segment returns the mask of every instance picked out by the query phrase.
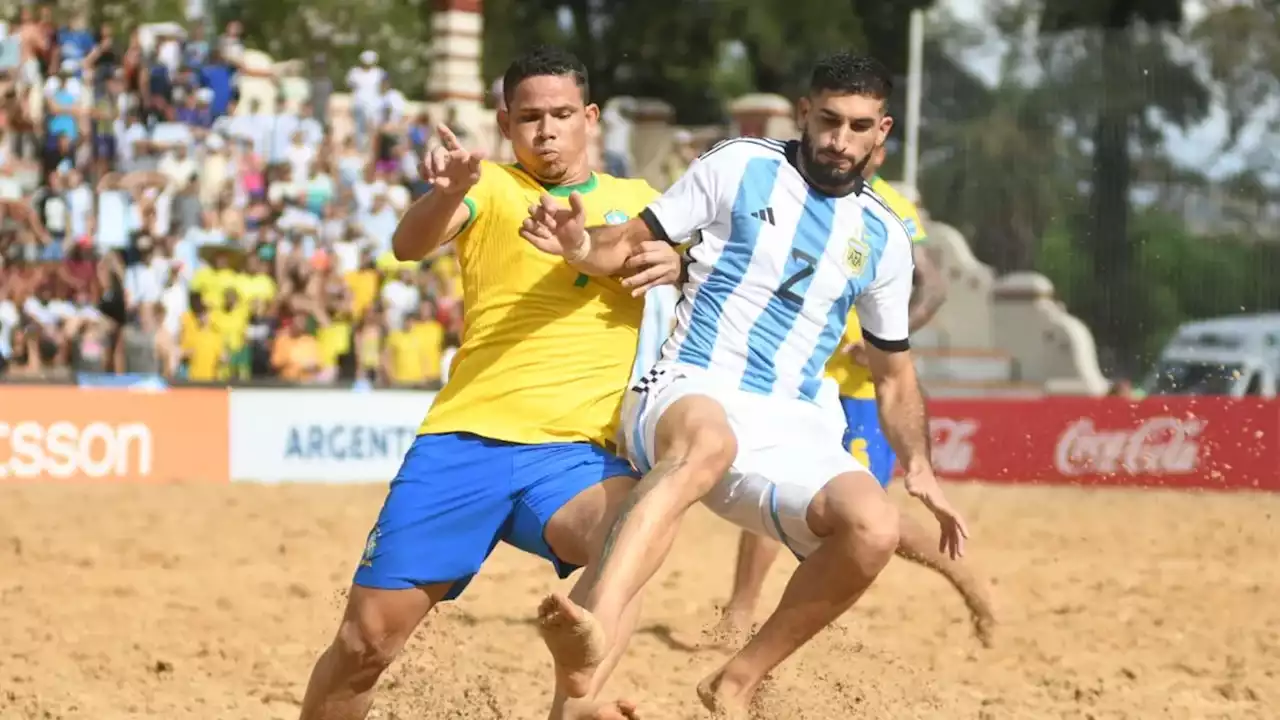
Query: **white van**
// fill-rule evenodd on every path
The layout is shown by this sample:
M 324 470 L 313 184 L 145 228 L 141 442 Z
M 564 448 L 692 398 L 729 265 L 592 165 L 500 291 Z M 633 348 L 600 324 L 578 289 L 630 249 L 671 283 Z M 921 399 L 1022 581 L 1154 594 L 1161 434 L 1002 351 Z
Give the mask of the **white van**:
M 1229 316 L 1187 323 L 1181 326 L 1164 349 L 1156 366 L 1143 384 L 1144 391 L 1150 395 L 1209 395 L 1275 397 L 1277 392 L 1277 377 L 1280 373 L 1280 313 Z

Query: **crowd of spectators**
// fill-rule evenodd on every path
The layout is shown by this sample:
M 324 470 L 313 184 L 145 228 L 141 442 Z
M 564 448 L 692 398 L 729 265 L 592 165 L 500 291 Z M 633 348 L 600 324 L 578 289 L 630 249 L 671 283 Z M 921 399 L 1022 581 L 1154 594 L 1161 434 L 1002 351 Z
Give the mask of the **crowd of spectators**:
M 405 96 L 389 84 L 375 54 L 367 51 L 345 77 L 352 100 L 345 123 L 329 117 L 328 94 L 312 93 L 318 103 L 290 100 L 282 91 L 270 110 L 238 90 L 248 77 L 278 86 L 272 72 L 246 64 L 240 26 L 233 21 L 217 38 L 207 39 L 200 25 L 160 24 L 140 27 L 124 38 L 108 25 L 89 27 L 83 13 L 59 17 L 51 7 L 28 8 L 0 29 L 0 376 L 52 378 L 127 373 L 190 382 L 221 383 L 247 379 L 318 383 L 353 382 L 416 387 L 439 382 L 461 329 L 458 266 L 447 250 L 421 263 L 396 263 L 389 250 L 399 214 L 428 187 L 420 181 L 417 161 L 434 131 L 428 115 L 409 112 Z
M 91 28 L 85 14 L 27 5 L 0 33 L 0 378 L 80 379 L 127 375 L 191 383 L 270 382 L 430 386 L 444 379 L 461 334 L 460 270 L 449 246 L 419 264 L 396 262 L 389 248 L 399 215 L 429 187 L 419 175 L 419 160 L 436 135 L 433 120 L 390 84 L 376 53 L 366 50 L 337 86 L 325 77 L 326 56 L 312 58 L 313 72 L 302 94 L 285 91 L 297 78 L 249 57 L 238 21 L 209 38 L 202 24 L 146 24 L 121 35 L 110 23 Z M 591 148 L 595 169 L 628 176 L 629 108 L 621 100 L 606 106 L 601 131 Z M 441 119 L 463 142 L 510 161 L 509 145 L 465 128 L 450 107 Z M 502 103 L 500 82 L 489 99 Z M 663 174 L 675 176 L 683 167 L 664 167 Z M 350 102 L 330 102 L 341 91 Z

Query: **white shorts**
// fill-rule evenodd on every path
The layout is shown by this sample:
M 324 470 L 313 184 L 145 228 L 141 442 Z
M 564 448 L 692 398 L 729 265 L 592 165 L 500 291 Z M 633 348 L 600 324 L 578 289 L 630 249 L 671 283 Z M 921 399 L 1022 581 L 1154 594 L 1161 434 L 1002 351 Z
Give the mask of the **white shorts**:
M 630 460 L 644 473 L 654 464 L 654 439 L 658 422 L 665 410 L 688 395 L 708 396 L 722 406 L 737 440 L 738 453 L 730 471 L 702 501 L 713 512 L 744 529 L 779 540 L 801 559 L 816 549 L 820 542 L 806 523 L 809 504 L 830 480 L 844 473 L 869 472 L 842 447 L 845 423 L 834 384 L 825 388 L 818 403 L 751 393 L 729 386 L 706 371 L 677 364 L 658 363 L 624 398 L 621 421 L 623 438 Z

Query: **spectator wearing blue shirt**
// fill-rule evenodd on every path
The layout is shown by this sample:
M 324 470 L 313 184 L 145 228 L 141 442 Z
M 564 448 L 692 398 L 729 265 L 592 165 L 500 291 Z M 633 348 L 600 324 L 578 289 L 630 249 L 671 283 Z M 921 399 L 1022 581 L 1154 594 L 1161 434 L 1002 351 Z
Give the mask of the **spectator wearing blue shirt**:
M 77 12 L 72 18 L 68 26 L 62 28 L 57 31 L 56 40 L 60 61 L 71 60 L 82 63 L 87 59 L 97 43 L 88 28 L 87 18 L 83 12 Z
M 74 142 L 78 136 L 78 112 L 77 105 L 80 99 L 81 86 L 75 75 L 79 67 L 74 60 L 63 60 L 57 76 L 50 79 L 45 88 L 45 96 L 48 103 L 46 114 L 47 147 L 53 147 L 57 142 L 58 135 L 66 135 Z
M 209 55 L 208 61 L 199 69 L 200 85 L 213 91 L 213 97 L 210 108 L 214 117 L 220 117 L 227 112 L 228 105 L 232 99 L 234 86 L 235 68 L 223 59 L 220 49 L 214 48 Z

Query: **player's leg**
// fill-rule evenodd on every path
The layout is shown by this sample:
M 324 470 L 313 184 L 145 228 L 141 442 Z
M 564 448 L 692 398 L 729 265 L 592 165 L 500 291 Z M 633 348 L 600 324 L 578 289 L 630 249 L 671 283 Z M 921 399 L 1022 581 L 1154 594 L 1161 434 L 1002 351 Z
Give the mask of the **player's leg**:
M 975 635 L 985 647 L 992 647 L 997 624 L 987 589 L 968 564 L 938 550 L 937 530 L 928 528 L 913 517 L 903 513 L 900 519 L 900 537 L 897 554 L 905 559 L 936 571 L 946 579 L 962 597 L 969 611 Z
M 517 465 L 517 482 L 528 483 L 519 496 L 512 526 L 506 538 L 511 544 L 550 559 L 562 577 L 567 577 L 579 567 L 586 565 L 569 596 L 576 603 L 584 603 L 594 577 L 593 571 L 609 527 L 637 479 L 629 464 L 604 450 L 585 444 L 555 444 L 526 449 Z M 610 674 L 620 659 L 638 617 L 641 602 L 638 597 L 624 612 L 617 631 L 620 640 L 600 656 L 598 673 L 588 692 L 582 698 L 570 698 L 562 681 L 558 677 L 549 718 L 553 720 L 623 720 L 636 717 L 636 705 L 626 700 L 600 701 L 598 696 Z
M 416 439 L 394 480 L 362 554 L 339 629 L 312 672 L 303 701 L 301 720 L 361 720 L 369 712 L 377 679 L 390 666 L 420 622 L 437 602 L 459 595 L 496 544 L 513 508 L 510 495 L 511 456 L 500 447 L 472 435 L 425 435 Z
M 777 558 L 783 546 L 770 538 L 744 530 L 740 535 L 732 590 L 719 622 L 713 632 L 713 643 L 722 646 L 735 646 L 743 640 L 750 628 L 768 572 Z
M 719 644 L 736 644 L 750 628 L 768 571 L 776 560 L 781 548 L 780 544 L 768 537 L 744 530 L 740 537 L 737 562 L 731 596 L 713 635 Z M 840 404 L 845 423 L 842 445 L 863 465 L 872 469 L 872 473 L 886 485 L 889 475 L 881 476 L 876 474 L 867 452 L 868 444 L 854 429 L 861 431 L 866 407 L 870 407 L 874 419 L 875 408 L 874 401 L 863 401 L 847 397 L 840 397 Z M 888 472 L 892 471 L 893 458 L 890 450 Z
M 959 592 L 969 610 L 975 634 L 984 647 L 991 645 L 995 628 L 994 616 L 986 589 L 967 563 L 952 558 L 938 549 L 936 530 L 928 528 L 904 512 L 899 522 L 900 536 L 897 554 L 905 559 L 938 572 Z M 853 456 L 869 468 L 881 485 L 887 488 L 891 481 L 896 462 L 895 454 L 883 434 L 874 400 L 842 398 L 850 430 L 851 440 L 846 444 Z
M 449 591 L 451 584 L 443 583 L 409 590 L 386 590 L 353 585 L 349 591 L 346 608 L 335 638 L 318 659 L 309 678 L 302 704 L 301 720 L 363 720 L 373 704 L 375 683 L 398 655 L 410 636 L 433 606 Z
M 698 692 L 705 705 L 729 718 L 743 717 L 752 696 L 767 674 L 855 603 L 891 559 L 898 542 L 898 512 L 875 479 L 842 452 L 833 437 L 828 453 L 816 445 L 797 442 L 793 448 L 771 451 L 777 456 L 759 466 L 764 477 L 781 477 L 785 472 L 795 481 L 771 484 L 767 506 L 752 498 L 760 492 L 751 486 L 738 491 L 744 501 L 767 507 L 778 537 L 805 556 L 789 582 L 778 606 L 752 638 L 723 667 L 700 684 Z M 834 470 L 840 474 L 824 484 L 817 478 Z M 791 457 L 790 468 L 780 460 L 783 453 Z
M 582 697 L 590 691 L 599 663 L 618 641 L 618 631 L 624 612 L 664 562 L 672 547 L 684 514 L 711 490 L 732 464 L 736 453 L 736 439 L 721 404 L 707 395 L 685 392 L 674 386 L 661 392 L 653 423 L 653 466 L 627 496 L 604 542 L 596 578 L 584 606 L 558 595 L 549 596 L 538 610 L 543 622 L 543 638 L 555 659 L 556 672 L 571 697 Z

